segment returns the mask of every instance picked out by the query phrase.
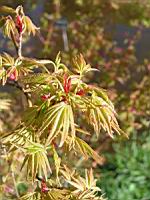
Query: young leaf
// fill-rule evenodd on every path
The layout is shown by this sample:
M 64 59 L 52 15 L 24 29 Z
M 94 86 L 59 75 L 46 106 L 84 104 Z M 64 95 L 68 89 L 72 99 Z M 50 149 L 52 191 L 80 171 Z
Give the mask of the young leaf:
M 25 30 L 30 36 L 31 32 L 34 36 L 35 35 L 37 30 L 39 30 L 39 28 L 35 26 L 31 20 L 28 16 L 23 16 L 23 21 L 25 28 Z

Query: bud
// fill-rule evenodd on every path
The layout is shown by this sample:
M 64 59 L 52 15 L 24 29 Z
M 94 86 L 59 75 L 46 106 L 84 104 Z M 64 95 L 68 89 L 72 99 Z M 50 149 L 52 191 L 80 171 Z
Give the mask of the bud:
M 85 91 L 83 89 L 79 89 L 81 90 L 78 90 L 76 94 L 80 96 L 81 96 L 85 95 Z
M 18 31 L 19 35 L 21 32 L 22 34 L 23 28 L 22 18 L 18 15 L 16 18 L 16 27 Z
M 71 78 L 68 78 L 66 74 L 64 76 L 64 90 L 66 94 L 68 94 L 71 88 Z
M 44 179 L 42 179 L 41 186 L 41 192 L 43 193 L 47 193 L 49 190 L 49 188 L 48 188 Z
M 16 81 L 17 79 L 17 70 L 15 69 L 14 71 L 9 73 L 9 79 L 13 81 Z
M 45 101 L 49 99 L 50 98 L 50 94 L 45 94 L 41 96 L 41 100 Z

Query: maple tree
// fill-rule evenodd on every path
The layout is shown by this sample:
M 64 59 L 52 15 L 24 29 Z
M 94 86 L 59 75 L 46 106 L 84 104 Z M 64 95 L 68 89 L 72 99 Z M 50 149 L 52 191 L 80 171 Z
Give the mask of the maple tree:
M 0 9 L 9 14 L 8 16 L 3 16 L 0 20 L 0 25 L 3 31 L 4 35 L 11 39 L 18 54 L 14 57 L 6 53 L 0 54 L 0 79 L 3 86 L 10 81 L 12 85 L 16 84 L 25 95 L 28 105 L 23 114 L 21 121 L 15 129 L 7 133 L 1 135 L 2 150 L 6 160 L 13 154 L 12 164 L 19 154 L 22 154 L 21 166 L 21 170 L 27 169 L 25 175 L 28 183 L 31 184 L 32 192 L 30 191 L 25 195 L 20 197 L 16 187 L 16 198 L 25 200 L 32 199 L 51 199 L 93 200 L 101 200 L 104 198 L 97 195 L 100 190 L 96 185 L 96 180 L 94 178 L 92 169 L 85 171 L 85 177 L 79 175 L 79 173 L 70 166 L 70 161 L 64 160 L 64 154 L 66 158 L 71 151 L 76 158 L 79 154 L 86 159 L 90 157 L 100 164 L 102 158 L 82 139 L 82 135 L 92 135 L 89 131 L 81 128 L 77 120 L 79 116 L 85 119 L 99 136 L 101 129 L 107 132 L 112 139 L 115 131 L 119 134 L 125 134 L 119 127 L 116 117 L 116 113 L 113 105 L 106 93 L 104 89 L 88 84 L 83 79 L 89 72 L 98 71 L 86 63 L 82 54 L 75 56 L 72 60 L 71 67 L 69 68 L 61 62 L 61 57 L 59 52 L 54 62 L 48 59 L 41 60 L 33 58 L 28 58 L 23 56 L 23 36 L 32 34 L 34 35 L 40 30 L 33 23 L 29 17 L 25 15 L 22 6 L 18 6 L 15 10 L 5 6 Z M 15 188 L 15 178 L 13 174 L 14 184 Z M 38 68 L 38 73 L 34 71 Z

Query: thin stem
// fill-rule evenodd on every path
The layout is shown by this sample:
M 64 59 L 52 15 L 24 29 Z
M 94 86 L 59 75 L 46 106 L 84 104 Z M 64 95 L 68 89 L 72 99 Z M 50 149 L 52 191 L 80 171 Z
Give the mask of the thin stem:
M 16 50 L 16 52 L 19 58 L 22 59 L 22 33 L 19 34 L 19 42 L 18 46 L 13 32 L 12 30 L 11 33 L 11 38 L 13 43 Z M 28 104 L 29 107 L 32 107 L 32 103 L 30 99 L 30 94 L 29 94 L 23 91 L 25 90 L 20 86 L 18 82 L 17 81 L 13 83 L 11 82 L 7 83 L 9 84 L 13 86 L 14 86 L 22 91 L 26 97 Z
M 16 50 L 17 53 L 18 51 L 18 46 L 16 42 L 16 39 L 15 39 L 13 31 L 11 31 L 10 35 L 11 33 L 11 38 L 13 43 Z
M 20 33 L 19 36 L 19 40 L 18 49 L 18 53 L 17 51 L 18 55 L 18 56 L 21 60 L 22 58 L 22 33 Z

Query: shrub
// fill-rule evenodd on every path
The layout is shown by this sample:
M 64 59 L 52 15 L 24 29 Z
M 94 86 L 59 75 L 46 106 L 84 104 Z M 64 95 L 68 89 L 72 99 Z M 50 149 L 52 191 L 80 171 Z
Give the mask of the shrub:
M 107 164 L 99 171 L 102 173 L 102 177 L 98 184 L 106 194 L 109 200 L 149 200 L 150 194 L 150 172 L 149 174 L 150 166 L 150 131 L 142 133 L 141 135 L 134 134 L 130 141 L 120 142 L 113 145 L 114 154 L 107 154 Z
M 13 187 L 12 198 L 25 199 L 57 200 L 61 199 L 65 200 L 103 200 L 102 196 L 98 197 L 97 192 L 101 190 L 96 186 L 96 181 L 94 178 L 92 169 L 85 170 L 85 177 L 80 176 L 73 168 L 71 160 L 66 159 L 71 151 L 75 160 L 78 154 L 87 159 L 91 157 L 97 162 L 101 162 L 101 157 L 82 139 L 82 135 L 92 135 L 86 130 L 82 130 L 81 125 L 78 121 L 79 116 L 85 119 L 98 135 L 102 128 L 109 136 L 113 137 L 115 131 L 119 134 L 124 133 L 119 127 L 116 117 L 116 112 L 104 89 L 86 83 L 83 78 L 90 72 L 97 70 L 88 65 L 81 54 L 73 58 L 71 64 L 72 68 L 70 69 L 62 63 L 60 53 L 56 57 L 55 61 L 23 57 L 23 48 L 24 36 L 35 34 L 39 30 L 25 14 L 22 6 L 18 6 L 16 10 L 6 7 L 0 9 L 11 15 L 1 17 L 0 26 L 2 27 L 4 35 L 8 37 L 13 43 L 16 50 L 16 56 L 9 55 L 8 53 L 3 53 L 0 57 L 0 78 L 2 85 L 10 83 L 22 91 L 27 101 L 27 106 L 20 122 L 17 126 L 15 130 L 11 130 L 7 133 L 1 133 L 1 147 L 3 158 L 6 162 L 13 181 Z M 19 180 L 17 184 L 14 167 L 20 167 L 21 172 L 17 172 Z M 2 191 L 12 191 L 3 186 L 7 179 L 2 180 Z M 21 194 L 29 188 L 28 194 L 21 197 Z M 28 186 L 21 184 L 26 178 Z M 25 167 L 24 175 L 21 174 Z

